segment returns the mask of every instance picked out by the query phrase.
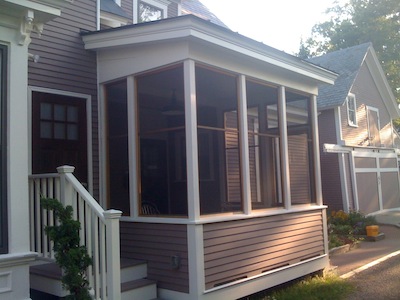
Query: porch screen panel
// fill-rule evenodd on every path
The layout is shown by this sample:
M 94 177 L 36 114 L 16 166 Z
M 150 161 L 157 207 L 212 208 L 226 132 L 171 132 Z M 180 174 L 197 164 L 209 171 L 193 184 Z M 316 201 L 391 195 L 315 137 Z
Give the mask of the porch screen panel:
M 196 65 L 196 82 L 197 118 L 198 138 L 199 168 L 200 208 L 202 214 L 208 214 L 243 210 L 241 183 L 242 178 L 240 170 L 238 120 L 238 102 L 236 81 L 236 77 L 230 74 Z
M 118 82 L 106 85 L 106 90 L 107 124 L 107 139 L 108 177 L 108 207 L 121 210 L 124 215 L 130 215 L 129 184 L 129 174 L 128 135 L 127 95 L 127 88 L 126 79 Z
M 314 188 L 313 153 L 313 148 L 312 131 L 310 119 L 310 99 L 306 96 L 292 92 L 288 92 L 286 96 L 287 104 L 286 110 L 287 112 L 288 149 L 289 155 L 289 165 L 291 192 L 291 201 L 293 205 L 298 204 L 310 203 L 315 202 Z
M 144 74 L 136 78 L 138 103 L 137 107 L 138 115 L 139 168 L 138 172 L 139 188 L 139 215 L 160 215 L 187 216 L 187 187 L 186 164 L 186 148 L 185 125 L 183 79 L 183 66 L 178 65 Z
M 279 170 L 280 166 L 279 157 L 279 138 L 277 100 L 278 102 L 277 88 L 258 82 L 247 80 L 246 84 L 247 98 L 247 111 L 248 127 L 249 149 L 250 180 L 252 209 L 259 209 L 280 206 L 282 206 L 282 200 L 280 194 L 280 183 Z

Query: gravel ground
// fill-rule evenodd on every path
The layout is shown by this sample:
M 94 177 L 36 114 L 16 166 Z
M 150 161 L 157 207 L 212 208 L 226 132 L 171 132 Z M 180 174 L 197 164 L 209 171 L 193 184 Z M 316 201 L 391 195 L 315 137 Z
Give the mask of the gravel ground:
M 357 274 L 348 279 L 346 279 L 355 284 L 357 290 L 349 296 L 346 300 L 398 300 L 400 299 L 400 254 Z

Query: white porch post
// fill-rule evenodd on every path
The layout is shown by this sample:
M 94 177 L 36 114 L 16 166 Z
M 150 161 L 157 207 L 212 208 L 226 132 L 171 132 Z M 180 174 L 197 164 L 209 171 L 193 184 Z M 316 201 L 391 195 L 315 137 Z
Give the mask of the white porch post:
M 121 216 L 122 212 L 118 210 L 108 210 L 103 213 L 105 218 L 106 230 L 106 236 L 107 266 L 107 291 L 109 299 L 120 299 L 121 297 L 120 260 L 120 241 L 119 220 Z
M 247 109 L 246 84 L 246 78 L 244 75 L 240 75 L 237 80 L 238 91 L 239 105 L 239 127 L 240 149 L 240 155 L 242 179 L 242 187 L 243 209 L 245 214 L 251 214 L 251 198 L 250 177 L 249 154 L 248 132 Z
M 184 63 L 184 87 L 185 119 L 186 148 L 187 166 L 187 177 L 188 215 L 189 221 L 195 221 L 200 219 L 199 177 L 198 166 L 198 151 L 197 128 L 196 99 L 195 70 L 195 62 L 192 60 L 186 60 Z M 204 267 L 203 234 L 203 225 L 191 224 L 187 225 L 188 245 L 189 285 L 189 293 L 194 298 L 198 298 L 204 290 L 205 285 L 204 280 Z
M 313 146 L 314 170 L 315 183 L 315 187 L 316 191 L 315 190 L 316 201 L 317 205 L 323 205 L 322 188 L 321 174 L 320 155 L 319 142 L 318 123 L 317 100 L 316 95 L 312 95 L 310 100 L 311 104 L 311 118 Z
M 135 217 L 139 216 L 139 198 L 138 200 L 139 190 L 138 181 L 136 176 L 138 168 L 138 150 L 139 140 L 137 136 L 138 131 L 137 116 L 138 118 L 137 105 L 137 97 L 136 93 L 135 80 L 134 76 L 127 76 L 127 87 L 128 129 L 128 134 L 129 172 L 130 174 L 129 179 L 130 201 L 130 212 L 131 216 Z
M 280 137 L 280 150 L 281 166 L 282 188 L 284 205 L 286 209 L 290 209 L 291 207 L 290 175 L 289 165 L 288 142 L 287 123 L 286 108 L 286 104 L 285 87 L 281 85 L 278 89 L 278 114 Z
M 199 180 L 198 163 L 198 151 L 197 128 L 196 101 L 195 69 L 195 62 L 192 60 L 186 60 L 184 63 L 184 86 L 185 118 L 186 149 L 187 165 L 187 174 L 188 216 L 190 221 L 194 221 L 200 218 Z
M 71 173 L 71 175 L 74 171 L 76 167 L 65 165 L 57 168 L 57 172 L 59 173 L 60 177 L 60 197 L 59 201 L 65 206 L 71 205 L 73 209 L 73 218 L 76 219 L 77 215 L 76 206 L 76 202 L 72 201 L 73 197 L 73 191 L 72 187 L 68 182 L 66 179 L 66 174 Z

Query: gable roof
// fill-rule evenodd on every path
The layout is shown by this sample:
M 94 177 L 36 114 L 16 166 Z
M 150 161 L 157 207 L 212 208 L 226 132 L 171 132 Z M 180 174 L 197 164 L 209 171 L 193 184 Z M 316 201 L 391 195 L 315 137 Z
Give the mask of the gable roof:
M 204 5 L 198 0 L 182 0 L 181 4 L 182 6 L 182 14 L 192 14 L 205 20 L 207 20 L 222 27 L 229 28 L 215 15 Z
M 323 55 L 319 57 L 312 58 L 307 61 L 335 72 L 339 75 L 333 86 L 323 85 L 319 87 L 319 94 L 317 99 L 319 110 L 324 110 L 339 106 L 344 104 L 349 93 L 360 70 L 363 63 L 368 67 L 377 89 L 382 98 L 385 105 L 392 119 L 396 119 L 400 117 L 400 110 L 398 104 L 374 49 L 371 43 L 365 43 L 359 45 L 340 50 Z
M 318 109 L 323 110 L 328 109 L 342 105 L 346 99 L 368 52 L 372 45 L 371 43 L 365 43 L 363 44 L 329 53 L 306 60 L 312 63 L 328 69 L 340 75 L 336 80 L 334 86 L 323 85 L 319 87 L 318 104 Z

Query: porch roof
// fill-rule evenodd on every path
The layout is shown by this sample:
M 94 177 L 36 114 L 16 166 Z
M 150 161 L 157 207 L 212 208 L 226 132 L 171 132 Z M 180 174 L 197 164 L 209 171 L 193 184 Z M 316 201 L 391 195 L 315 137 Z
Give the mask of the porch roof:
M 185 40 L 192 40 L 199 41 L 208 45 L 216 47 L 220 51 L 231 51 L 241 56 L 253 59 L 264 65 L 267 65 L 287 71 L 293 74 L 300 75 L 305 79 L 315 82 L 316 84 L 321 83 L 333 84 L 338 74 L 310 63 L 271 47 L 234 32 L 229 29 L 212 23 L 192 15 L 187 15 L 178 17 L 165 19 L 157 21 L 130 25 L 98 31 L 82 33 L 82 37 L 85 44 L 85 49 L 92 50 L 99 50 L 135 46 L 159 42 Z

